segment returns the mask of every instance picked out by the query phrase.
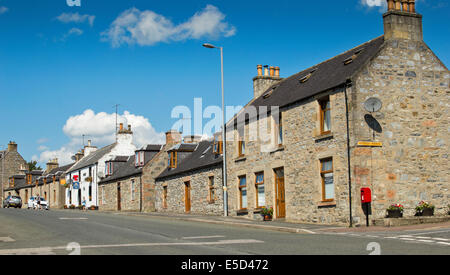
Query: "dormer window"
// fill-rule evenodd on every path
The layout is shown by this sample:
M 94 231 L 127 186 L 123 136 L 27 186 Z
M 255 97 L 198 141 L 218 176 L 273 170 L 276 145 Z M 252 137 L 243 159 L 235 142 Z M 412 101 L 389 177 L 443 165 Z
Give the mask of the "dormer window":
M 223 154 L 223 141 L 221 141 L 219 136 L 215 136 L 214 142 L 213 145 L 213 153 L 217 155 L 219 154 Z
M 140 152 L 136 152 L 135 161 L 135 165 L 136 167 L 140 167 L 144 165 L 144 152 L 142 151 L 138 151 Z
M 169 153 L 169 157 L 168 164 L 169 168 L 172 168 L 173 169 L 177 167 L 177 151 L 173 151 Z

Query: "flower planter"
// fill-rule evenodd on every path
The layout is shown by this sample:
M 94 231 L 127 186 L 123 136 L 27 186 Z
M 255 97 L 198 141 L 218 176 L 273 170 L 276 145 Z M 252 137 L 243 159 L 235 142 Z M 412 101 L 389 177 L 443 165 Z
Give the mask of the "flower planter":
M 402 218 L 403 216 L 403 215 L 402 211 L 398 210 L 387 210 L 387 214 L 388 212 L 387 218 Z
M 267 221 L 272 221 L 272 217 L 268 215 L 264 215 L 264 219 L 262 220 Z
M 421 215 L 422 216 L 433 216 L 434 214 L 434 209 L 432 208 L 426 208 L 422 210 Z

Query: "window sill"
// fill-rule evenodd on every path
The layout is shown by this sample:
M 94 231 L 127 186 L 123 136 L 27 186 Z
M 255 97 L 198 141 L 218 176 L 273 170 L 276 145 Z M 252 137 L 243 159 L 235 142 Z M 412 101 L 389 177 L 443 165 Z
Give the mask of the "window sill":
M 241 210 L 237 210 L 236 212 L 238 216 L 243 215 L 247 215 L 248 214 L 248 210 L 246 209 L 239 209 Z
M 318 203 L 318 208 L 327 208 L 336 207 L 336 203 L 333 199 L 333 201 L 322 201 Z
M 330 133 L 321 134 L 317 136 L 314 137 L 315 141 L 318 142 L 323 141 L 321 140 L 333 139 L 333 133 L 330 132 Z
M 235 159 L 235 162 L 245 161 L 246 159 L 246 157 L 244 156 L 239 156 L 239 157 Z

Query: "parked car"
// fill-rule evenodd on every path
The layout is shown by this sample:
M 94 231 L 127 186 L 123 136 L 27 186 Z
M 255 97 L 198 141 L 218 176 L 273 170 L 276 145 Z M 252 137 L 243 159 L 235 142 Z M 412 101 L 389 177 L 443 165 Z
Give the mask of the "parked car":
M 4 200 L 3 204 L 3 208 L 11 208 L 9 207 L 21 208 L 22 206 L 22 201 L 21 197 L 17 196 L 9 196 Z
M 40 204 L 42 209 L 49 210 L 49 206 L 47 201 L 44 198 L 40 197 L 34 197 L 34 196 L 30 198 L 28 202 L 28 209 L 38 209 L 38 201 L 40 201 Z

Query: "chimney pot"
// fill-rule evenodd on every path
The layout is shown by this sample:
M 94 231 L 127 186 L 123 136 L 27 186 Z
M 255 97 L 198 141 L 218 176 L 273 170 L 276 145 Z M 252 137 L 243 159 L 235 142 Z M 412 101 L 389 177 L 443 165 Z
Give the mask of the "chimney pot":
M 120 123 L 119 126 L 119 130 L 122 131 L 123 129 L 123 123 Z
M 277 65 L 277 67 L 275 67 L 275 77 L 280 77 L 280 69 Z
M 264 68 L 264 76 L 268 76 L 269 74 L 268 65 L 265 65 Z
M 258 76 L 262 76 L 262 65 L 257 65 L 257 74 Z
M 391 11 L 395 9 L 395 7 L 394 0 L 387 0 L 388 4 L 388 11 Z
M 128 131 L 132 132 L 131 131 L 131 125 L 128 125 Z
M 275 68 L 272 66 L 270 66 L 270 76 L 273 77 L 274 76 L 274 72 Z
M 88 140 L 88 146 L 91 147 L 91 140 Z

